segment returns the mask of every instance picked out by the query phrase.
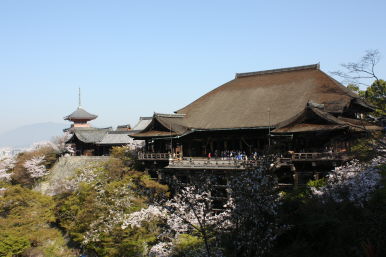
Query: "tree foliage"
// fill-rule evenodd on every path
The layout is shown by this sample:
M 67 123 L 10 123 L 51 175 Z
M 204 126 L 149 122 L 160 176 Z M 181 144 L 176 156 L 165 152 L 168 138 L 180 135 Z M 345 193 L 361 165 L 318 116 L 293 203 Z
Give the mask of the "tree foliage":
M 166 230 L 167 238 L 163 233 L 163 239 L 149 250 L 152 256 L 262 256 L 268 252 L 277 236 L 285 227 L 278 224 L 277 213 L 279 201 L 277 191 L 277 182 L 275 178 L 267 173 L 269 167 L 265 165 L 258 169 L 242 172 L 230 179 L 230 193 L 228 201 L 223 201 L 223 207 L 216 206 L 215 189 L 219 178 L 208 174 L 196 177 L 188 186 L 183 186 L 176 190 L 174 197 L 165 203 L 160 208 L 165 210 L 164 217 L 168 226 Z
M 42 145 L 34 149 L 20 153 L 16 158 L 14 167 L 12 170 L 12 176 L 11 176 L 13 184 L 20 184 L 24 186 L 31 187 L 36 183 L 37 179 L 47 174 L 48 171 L 53 165 L 59 157 L 56 151 L 50 146 L 46 145 Z
M 4 180 L 1 185 L 0 198 L 0 256 L 76 256 L 78 252 L 68 248 L 66 240 L 56 226 L 60 226 L 70 240 L 71 244 L 90 256 L 137 256 L 178 257 L 249 256 L 381 256 L 386 250 L 386 168 L 384 159 L 376 159 L 366 164 L 355 162 L 338 168 L 327 178 L 310 182 L 308 188 L 301 188 L 285 194 L 279 194 L 276 179 L 268 172 L 271 160 L 267 158 L 259 169 L 238 173 L 228 178 L 227 198 L 218 204 L 219 189 L 215 185 L 224 184 L 223 177 L 206 174 L 191 181 L 189 185 L 177 180 L 171 197 L 167 186 L 158 183 L 142 172 L 134 171 L 135 163 L 130 152 L 123 148 L 115 148 L 111 159 L 105 163 L 80 169 L 76 176 L 63 183 L 65 190 L 54 198 L 42 195 L 20 185 L 13 186 Z M 39 150 L 18 156 L 15 168 L 12 161 L 7 160 L 2 167 L 8 175 L 9 170 L 22 169 L 27 174 L 26 161 L 42 156 L 43 150 Z M 374 140 L 371 155 L 379 155 L 383 150 L 376 144 L 381 140 Z M 369 157 L 370 150 L 362 153 Z
M 369 103 L 376 107 L 375 115 L 378 116 L 386 115 L 386 82 L 378 77 L 376 70 L 376 66 L 381 59 L 381 53 L 377 50 L 367 50 L 365 55 L 357 62 L 352 62 L 346 63 L 341 65 L 343 70 L 332 72 L 332 74 L 343 79 L 342 83 L 348 83 L 347 87 L 353 91 L 357 93 L 362 97 L 366 99 Z M 360 85 L 365 86 L 365 90 L 360 89 Z M 367 81 L 373 81 L 371 84 Z
M 327 175 L 326 184 L 325 186 L 311 187 L 312 194 L 322 200 L 320 201 L 330 201 L 341 202 L 346 201 L 354 203 L 355 205 L 362 206 L 369 200 L 375 190 L 380 187 L 381 176 L 379 172 L 379 167 L 386 164 L 386 158 L 382 157 L 376 157 L 368 163 L 361 163 L 356 160 L 352 160 L 352 161 L 334 169 L 331 173 Z
M 376 80 L 370 87 L 368 87 L 364 93 L 365 99 L 376 107 L 376 115 L 379 116 L 386 115 L 386 81 L 385 81 L 381 79 L 380 80 Z
M 377 116 L 381 116 L 386 115 L 386 81 L 379 79 L 380 80 L 375 80 L 371 85 L 364 90 L 361 90 L 358 85 L 353 84 L 349 84 L 347 87 L 357 93 L 362 97 L 369 103 L 376 107 L 375 114 Z
M 211 184 L 209 179 L 208 179 L 199 185 L 192 185 L 177 189 L 178 190 L 174 197 L 165 203 L 164 206 L 167 212 L 167 223 L 173 238 L 181 241 L 180 234 L 189 234 L 198 238 L 203 242 L 202 247 L 207 256 L 214 256 L 220 249 L 213 244 L 219 238 L 219 234 L 227 230 L 231 226 L 230 222 L 231 204 L 231 200 L 224 206 L 225 208 L 216 212 L 213 211 L 214 205 L 214 200 L 210 193 Z
M 318 188 L 317 198 L 309 188 L 302 188 L 284 195 L 283 204 L 280 208 L 279 215 L 282 222 L 290 225 L 290 229 L 279 237 L 273 250 L 269 255 L 274 257 L 285 256 L 293 257 L 303 256 L 356 257 L 354 256 L 379 257 L 384 256 L 386 243 L 386 188 L 386 166 L 379 162 L 370 164 L 370 166 L 359 163 L 353 163 L 347 166 L 338 167 L 337 176 L 333 176 L 327 180 L 310 183 L 314 187 Z M 355 181 L 362 176 L 368 177 L 364 180 L 371 182 L 368 189 L 362 182 Z M 372 176 L 376 172 L 381 176 L 380 181 L 378 176 Z M 348 175 L 343 175 L 343 169 L 347 171 Z M 378 183 L 372 183 L 375 177 Z
M 71 190 L 66 193 L 56 197 L 56 216 L 61 227 L 68 231 L 71 239 L 88 253 L 95 253 L 99 256 L 141 256 L 147 253 L 147 247 L 153 243 L 161 232 L 157 220 L 149 220 L 142 223 L 139 227 L 123 226 L 124 222 L 130 214 L 145 208 L 156 199 L 161 199 L 167 196 L 168 187 L 151 180 L 149 176 L 143 173 L 132 170 L 124 164 L 130 161 L 130 156 L 126 155 L 122 149 L 115 149 L 114 158 L 99 166 L 80 170 L 76 177 L 69 181 Z
M 268 167 L 263 166 L 255 170 L 245 172 L 234 178 L 230 183 L 232 192 L 232 196 L 234 200 L 234 207 L 231 212 L 230 220 L 233 225 L 231 230 L 228 236 L 227 251 L 230 256 L 262 256 L 269 252 L 276 238 L 286 227 L 280 224 L 277 215 L 279 204 L 277 181 L 272 175 L 268 173 Z
M 11 156 L 6 156 L 0 159 L 0 181 L 9 181 L 11 178 L 12 174 L 11 172 L 15 165 L 15 159 Z
M 0 256 L 11 256 L 23 253 L 33 249 L 38 249 L 46 256 L 73 256 L 75 253 L 66 247 L 66 243 L 60 231 L 50 226 L 55 220 L 54 211 L 54 203 L 51 198 L 17 185 L 7 187 L 4 193 L 0 198 Z

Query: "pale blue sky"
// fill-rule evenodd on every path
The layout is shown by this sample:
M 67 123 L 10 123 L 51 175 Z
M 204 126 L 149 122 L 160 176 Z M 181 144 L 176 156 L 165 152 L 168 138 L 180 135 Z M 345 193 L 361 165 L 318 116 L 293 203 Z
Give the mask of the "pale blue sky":
M 367 49 L 378 49 L 384 56 L 377 68 L 380 78 L 386 78 L 386 21 L 384 17 L 386 1 L 224 1 L 136 1 L 58 0 L 36 1 L 0 0 L 0 133 L 19 126 L 41 122 L 65 122 L 61 119 L 77 107 L 77 88 L 82 87 L 83 108 L 100 116 L 92 124 L 96 126 L 106 126 L 130 123 L 134 125 L 140 116 L 151 116 L 153 112 L 171 112 L 181 108 L 203 94 L 232 79 L 235 73 L 309 64 L 320 62 L 322 70 L 327 72 L 337 70 L 341 63 L 358 60 Z

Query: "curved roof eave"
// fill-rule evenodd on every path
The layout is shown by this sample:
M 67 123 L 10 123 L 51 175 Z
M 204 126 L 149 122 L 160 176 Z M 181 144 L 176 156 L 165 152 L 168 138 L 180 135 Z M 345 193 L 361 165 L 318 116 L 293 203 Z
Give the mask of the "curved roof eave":
M 97 118 L 99 116 L 90 113 L 85 110 L 82 107 L 78 107 L 76 110 L 69 115 L 64 117 L 64 120 L 92 120 Z

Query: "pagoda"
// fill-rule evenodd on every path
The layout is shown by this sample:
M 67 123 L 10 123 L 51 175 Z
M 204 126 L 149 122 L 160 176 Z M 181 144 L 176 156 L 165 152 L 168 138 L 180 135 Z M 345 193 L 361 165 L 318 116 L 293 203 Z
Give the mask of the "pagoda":
M 83 109 L 81 105 L 81 101 L 80 88 L 79 90 L 79 104 L 77 109 L 69 115 L 64 117 L 64 120 L 72 121 L 73 123 L 70 128 L 65 130 L 72 130 L 75 128 L 87 128 L 92 126 L 87 122 L 95 119 L 99 116 L 90 113 Z
M 97 115 L 91 114 L 81 107 L 81 101 L 80 88 L 79 91 L 79 104 L 77 109 L 69 115 L 63 118 L 74 123 L 70 127 L 63 131 L 68 132 L 68 139 L 66 140 L 66 144 L 72 147 L 75 155 L 92 156 L 96 156 L 109 155 L 113 147 L 118 146 L 127 146 L 133 149 L 141 146 L 143 142 L 134 142 L 132 138 L 128 137 L 133 133 L 137 133 L 143 131 L 140 129 L 146 125 L 142 123 L 137 124 L 136 130 L 131 130 L 130 125 L 123 125 L 114 130 L 110 127 L 104 128 L 96 128 L 91 126 L 88 122 L 97 118 Z M 147 122 L 150 122 L 150 118 L 148 118 Z

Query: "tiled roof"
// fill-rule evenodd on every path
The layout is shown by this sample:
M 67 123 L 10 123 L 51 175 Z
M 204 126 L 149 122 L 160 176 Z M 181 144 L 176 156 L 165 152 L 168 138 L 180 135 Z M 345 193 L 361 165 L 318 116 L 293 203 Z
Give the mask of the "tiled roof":
M 92 114 L 88 112 L 81 107 L 79 106 L 74 112 L 69 115 L 63 118 L 66 120 L 92 120 L 97 118 L 97 115 Z
M 73 136 L 66 141 L 71 141 L 75 136 L 79 140 L 85 143 L 88 143 L 104 145 L 119 145 L 132 144 L 134 140 L 128 136 L 135 132 L 131 131 L 113 131 L 109 128 L 105 129 L 97 128 L 75 128 Z
M 134 131 L 135 131 L 139 132 L 143 130 L 149 125 L 152 120 L 152 117 L 140 117 L 140 119 L 136 125 L 131 129 Z
M 131 144 L 133 143 L 133 139 L 128 136 L 132 133 L 128 131 L 109 131 L 109 132 L 105 134 L 105 135 L 100 142 L 97 143 L 102 145 L 106 144 L 110 144 L 114 145 L 115 144 L 119 145 L 126 144 Z
M 100 142 L 107 133 L 110 130 L 108 129 L 86 128 L 78 128 L 74 130 L 73 138 L 75 136 L 81 141 L 85 143 L 96 143 Z

